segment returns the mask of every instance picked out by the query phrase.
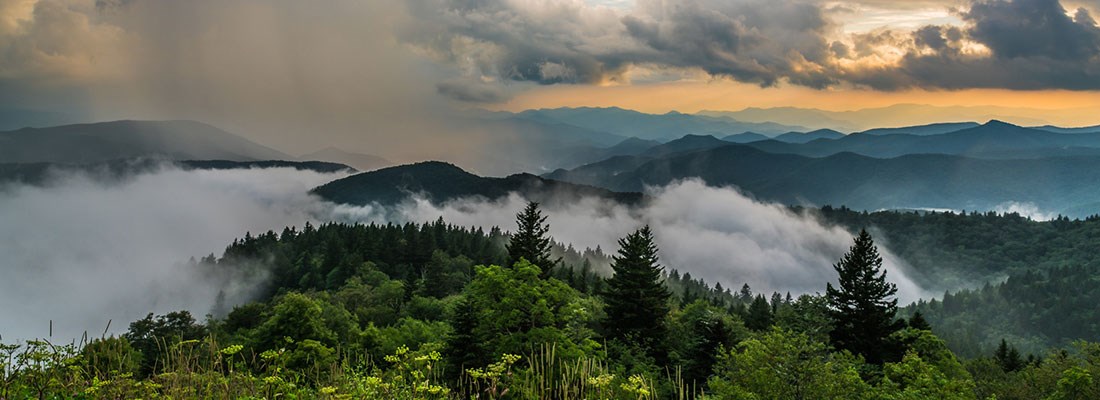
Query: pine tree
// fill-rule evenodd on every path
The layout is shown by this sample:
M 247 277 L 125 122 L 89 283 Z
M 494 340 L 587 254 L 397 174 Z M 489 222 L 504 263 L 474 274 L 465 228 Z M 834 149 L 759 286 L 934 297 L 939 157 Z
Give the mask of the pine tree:
M 920 311 L 916 311 L 913 315 L 908 322 L 909 327 L 914 329 L 921 330 L 932 330 L 931 326 L 923 316 L 923 315 Z
M 886 281 L 886 272 L 882 267 L 882 260 L 871 237 L 865 230 L 861 230 L 852 247 L 834 267 L 839 275 L 839 288 L 834 288 L 832 284 L 827 284 L 826 293 L 834 328 L 830 335 L 833 345 L 839 349 L 845 349 L 864 356 L 868 363 L 879 365 L 898 356 L 888 338 L 901 327 L 901 321 L 895 320 L 897 310 L 896 285 Z
M 669 312 L 668 302 L 671 295 L 662 281 L 662 268 L 658 263 L 657 250 L 649 227 L 646 226 L 619 240 L 620 248 L 612 263 L 614 274 L 607 282 L 607 289 L 602 293 L 606 303 L 607 321 L 606 327 L 612 338 L 635 342 L 651 350 L 651 355 L 659 355 L 666 333 L 665 320 Z
M 750 305 L 744 320 L 746 328 L 756 331 L 761 331 L 769 328 L 773 323 L 773 309 L 762 294 L 756 296 Z
M 450 371 L 456 375 L 468 368 L 473 368 L 485 365 L 488 360 L 484 350 L 481 346 L 481 342 L 474 331 L 477 325 L 477 309 L 469 298 L 463 297 L 455 306 L 455 310 L 450 322 L 454 330 L 446 338 L 446 352 L 450 364 L 455 367 Z
M 1006 340 L 1003 337 L 994 355 L 994 358 L 1002 369 L 1006 372 L 1012 372 L 1020 370 L 1026 365 L 1019 352 L 1015 347 L 1007 344 Z
M 509 255 L 508 266 L 512 266 L 522 258 L 542 269 L 540 277 L 545 278 L 549 277 L 551 271 L 560 259 L 551 259 L 550 251 L 552 244 L 551 239 L 548 234 L 549 226 L 546 222 L 547 217 L 543 216 L 539 208 L 539 202 L 529 202 L 524 210 L 516 215 L 518 230 L 512 236 L 506 247 Z

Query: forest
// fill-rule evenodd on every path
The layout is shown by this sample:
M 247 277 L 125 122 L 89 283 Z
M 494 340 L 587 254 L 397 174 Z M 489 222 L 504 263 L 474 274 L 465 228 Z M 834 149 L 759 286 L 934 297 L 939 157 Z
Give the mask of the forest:
M 515 231 L 459 227 L 440 220 L 423 224 L 326 224 L 244 236 L 228 246 L 220 257 L 210 254 L 186 265 L 206 272 L 267 276 L 267 284 L 251 303 L 231 306 L 221 301 L 203 317 L 180 311 L 133 320 L 124 334 L 57 343 L 42 339 L 0 344 L 0 398 L 219 398 L 538 399 L 1083 399 L 1100 397 L 1100 343 L 1077 340 L 1099 334 L 1090 307 L 1100 300 L 1092 253 L 1085 248 L 1097 229 L 1097 219 L 1039 222 L 1014 214 L 886 212 L 870 213 L 827 207 L 817 212 L 820 218 L 858 231 L 848 252 L 833 265 L 838 277 L 815 294 L 754 293 L 750 285 L 724 289 L 663 266 L 649 226 L 625 233 L 611 255 L 598 248 L 581 250 L 554 241 L 537 202 L 516 215 Z M 895 286 L 887 281 L 876 241 L 885 242 L 927 276 L 946 275 L 962 278 L 1005 276 L 999 282 L 946 294 L 940 299 L 898 306 Z

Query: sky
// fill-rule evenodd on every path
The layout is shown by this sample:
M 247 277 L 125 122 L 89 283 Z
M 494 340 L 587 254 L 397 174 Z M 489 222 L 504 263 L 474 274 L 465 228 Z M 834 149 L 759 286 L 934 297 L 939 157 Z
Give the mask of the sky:
M 440 116 L 471 108 L 512 111 L 563 106 L 616 106 L 650 112 L 717 110 L 785 106 L 846 110 L 906 103 L 945 106 L 993 106 L 1080 110 L 1060 120 L 1065 125 L 1100 125 L 1091 107 L 1100 107 L 1100 0 L 843 0 L 322 0 L 318 1 L 258 0 L 169 2 L 145 0 L 0 0 L 0 108 L 63 112 L 93 119 L 197 119 L 301 155 L 331 145 L 378 153 L 445 154 L 463 141 L 448 139 L 450 123 Z

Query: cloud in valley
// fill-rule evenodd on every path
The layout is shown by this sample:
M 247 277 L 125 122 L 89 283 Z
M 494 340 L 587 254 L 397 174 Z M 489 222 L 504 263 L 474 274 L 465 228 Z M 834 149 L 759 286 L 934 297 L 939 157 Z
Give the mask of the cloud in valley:
M 827 226 L 812 216 L 792 212 L 785 207 L 756 201 L 731 188 L 711 188 L 697 180 L 688 180 L 660 188 L 651 188 L 652 201 L 641 209 L 631 209 L 590 199 L 563 206 L 546 208 L 551 235 L 557 240 L 582 248 L 599 246 L 609 254 L 617 250 L 617 239 L 648 223 L 653 230 L 663 265 L 729 288 L 736 288 L 747 282 L 756 292 L 789 291 L 793 294 L 823 292 L 825 283 L 836 279 L 832 266 L 852 244 L 854 234 L 837 227 Z M 409 203 L 400 212 L 403 218 L 413 221 L 431 221 L 441 216 L 450 223 L 465 226 L 499 226 L 505 229 L 514 229 L 514 215 L 526 204 L 522 198 L 514 195 L 499 202 L 479 200 L 451 202 L 438 207 L 420 199 Z M 880 245 L 890 280 L 899 286 L 899 299 L 910 301 L 930 295 L 908 277 L 905 263 Z
M 248 231 L 259 232 L 301 224 L 319 214 L 328 214 L 327 205 L 306 194 L 310 188 L 345 175 L 283 169 L 207 171 L 186 171 L 170 168 L 117 181 L 81 174 L 60 176 L 43 186 L 0 186 L 0 251 L 5 255 L 0 264 L 5 279 L 0 279 L 0 333 L 7 343 L 15 338 L 46 337 L 52 319 L 55 338 L 72 339 L 86 331 L 98 337 L 111 319 L 112 332 L 124 332 L 128 324 L 150 312 L 162 313 L 182 309 L 191 310 L 198 318 L 210 311 L 219 291 L 225 290 L 229 302 L 246 300 L 263 280 L 262 276 L 217 277 L 203 275 L 184 266 L 189 258 L 221 253 L 232 241 Z
M 0 333 L 6 340 L 45 336 L 52 319 L 55 338 L 75 338 L 85 331 L 97 336 L 111 319 L 113 332 L 124 332 L 127 324 L 148 314 L 187 309 L 198 317 L 212 310 L 218 291 L 225 291 L 230 305 L 245 301 L 264 283 L 264 275 L 211 276 L 187 268 L 185 261 L 212 253 L 220 255 L 224 248 L 247 231 L 255 233 L 302 225 L 305 221 L 382 222 L 427 222 L 442 216 L 451 225 L 514 228 L 514 215 L 526 202 L 516 195 L 496 202 L 481 200 L 457 201 L 438 206 L 417 199 L 395 208 L 337 206 L 307 194 L 309 189 L 344 175 L 282 169 L 206 171 L 184 171 L 168 168 L 120 180 L 106 180 L 84 174 L 63 174 L 43 186 L 5 185 L 0 192 L 0 251 L 6 255 L 1 265 L 6 278 L 0 281 Z M 653 201 L 639 210 L 590 199 L 546 209 L 554 239 L 582 248 L 599 246 L 610 253 L 617 249 L 617 239 L 647 223 L 654 229 L 662 264 L 728 288 L 748 283 L 758 292 L 819 293 L 835 274 L 831 267 L 852 242 L 852 233 L 824 225 L 811 216 L 793 213 L 784 207 L 757 202 L 729 188 L 711 188 L 698 181 L 687 181 L 652 190 Z M 913 300 L 926 294 L 906 277 L 904 263 L 882 248 L 892 282 L 897 282 L 902 300 Z

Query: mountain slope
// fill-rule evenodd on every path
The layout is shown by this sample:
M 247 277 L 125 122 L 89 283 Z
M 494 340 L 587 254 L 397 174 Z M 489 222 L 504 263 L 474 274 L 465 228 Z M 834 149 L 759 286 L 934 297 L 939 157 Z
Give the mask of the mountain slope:
M 339 163 L 350 166 L 361 171 L 369 171 L 393 165 L 390 161 L 378 156 L 367 154 L 349 152 L 333 147 L 328 147 L 321 150 L 298 157 L 299 160 L 306 161 L 323 161 Z
M 575 201 L 583 197 L 594 197 L 629 204 L 637 203 L 643 199 L 641 193 L 617 193 L 600 188 L 546 179 L 529 174 L 517 174 L 502 178 L 482 177 L 469 173 L 454 165 L 435 161 L 430 161 L 381 169 L 337 180 L 316 188 L 312 192 L 329 201 L 342 204 L 365 205 L 376 203 L 384 205 L 399 204 L 413 195 L 423 196 L 433 202 L 439 204 L 458 199 L 475 197 L 493 200 L 502 198 L 513 192 L 520 194 L 529 200 L 550 203 Z
M 767 152 L 793 154 L 814 157 L 823 157 L 844 152 L 850 152 L 871 157 L 889 158 L 912 154 L 944 154 L 993 159 L 1040 158 L 1062 156 L 1100 155 L 1100 133 L 1063 134 L 1022 127 L 994 120 L 982 125 L 942 134 L 921 136 L 906 134 L 873 135 L 869 134 L 852 134 L 836 140 L 819 140 L 801 144 L 784 143 L 774 140 L 753 142 L 748 145 Z
M 808 130 L 800 126 L 789 126 L 769 122 L 747 123 L 728 118 L 703 116 L 673 112 L 662 114 L 649 114 L 614 107 L 610 108 L 583 108 L 567 108 L 528 110 L 515 114 L 516 118 L 547 123 L 562 123 L 602 132 L 607 132 L 626 137 L 635 137 L 652 140 L 671 140 L 687 134 L 708 134 L 723 136 L 751 131 L 766 134 L 778 134 L 791 131 Z
M 794 143 L 798 144 L 807 143 L 818 139 L 832 140 L 839 139 L 847 136 L 837 131 L 829 129 L 819 129 L 808 132 L 789 132 L 775 137 L 774 140 L 787 143 Z
M 293 159 L 289 156 L 206 124 L 192 121 L 116 121 L 100 123 L 69 125 L 46 128 L 26 128 L 12 131 L 0 132 L 0 163 L 23 163 L 40 162 L 80 164 L 139 157 L 158 157 L 176 160 L 197 159 L 210 159 L 243 161 Z
M 944 134 L 961 130 L 973 128 L 980 125 L 974 122 L 959 122 L 957 123 L 940 123 L 894 128 L 880 128 L 872 129 L 861 132 L 861 134 L 868 135 L 882 135 L 903 134 L 921 136 Z
M 735 143 L 750 143 L 752 142 L 771 139 L 770 137 L 756 133 L 752 132 L 745 132 L 745 133 L 730 135 L 720 138 L 724 141 Z
M 355 172 L 355 169 L 343 164 L 317 161 L 240 161 L 218 160 L 179 160 L 173 161 L 149 158 L 123 159 L 84 164 L 26 163 L 0 163 L 0 184 L 17 183 L 33 185 L 41 185 L 56 177 L 76 173 L 84 173 L 99 179 L 121 179 L 141 174 L 157 172 L 167 167 L 174 167 L 185 171 L 198 170 L 262 169 L 273 168 L 293 168 L 297 170 L 306 170 L 324 173 L 332 173 L 344 171 Z
M 764 152 L 747 145 L 730 145 L 723 147 L 653 159 L 629 159 L 611 163 L 592 164 L 569 171 L 554 171 L 548 178 L 599 186 L 618 191 L 638 191 L 649 185 L 664 185 L 679 179 L 698 177 L 713 185 L 734 185 L 762 199 L 790 204 L 843 205 L 859 209 L 934 208 L 991 210 L 1012 203 L 1030 203 L 1047 212 L 1063 212 L 1077 217 L 1100 212 L 1095 206 L 1100 193 L 1100 157 L 1067 157 L 1021 160 L 985 160 L 949 155 L 910 155 L 887 159 L 872 158 L 851 153 L 841 153 L 821 158 L 813 158 L 790 154 L 776 154 Z

